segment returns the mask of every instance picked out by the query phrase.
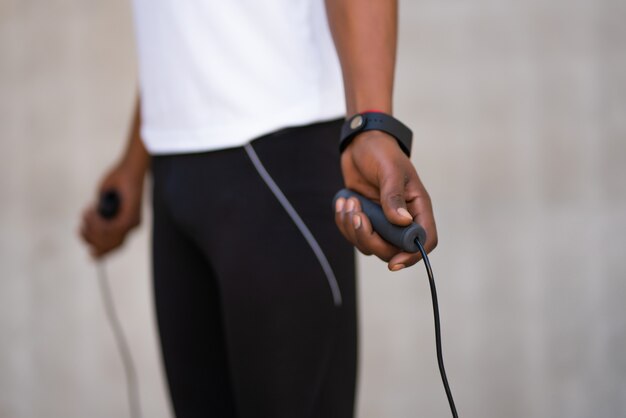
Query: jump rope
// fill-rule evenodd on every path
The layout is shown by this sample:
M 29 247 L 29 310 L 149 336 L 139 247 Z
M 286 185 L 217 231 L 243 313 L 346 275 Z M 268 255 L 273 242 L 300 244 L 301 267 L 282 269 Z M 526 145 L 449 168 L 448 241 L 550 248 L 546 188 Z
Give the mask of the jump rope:
M 412 253 L 419 252 L 423 260 L 429 280 L 433 310 L 436 348 L 437 362 L 445 392 L 453 418 L 458 418 L 457 412 L 444 367 L 439 309 L 434 277 L 428 256 L 423 246 L 426 241 L 426 233 L 422 226 L 414 222 L 404 227 L 391 224 L 386 218 L 381 207 L 358 193 L 347 189 L 342 189 L 335 196 L 333 203 L 339 198 L 355 198 L 359 200 L 363 212 L 368 216 L 373 228 L 382 238 L 404 251 Z M 137 378 L 133 358 L 116 311 L 104 266 L 101 261 L 97 266 L 100 291 L 107 319 L 115 339 L 125 372 L 127 393 L 130 413 L 130 418 L 142 418 Z M 113 219 L 119 211 L 120 201 L 119 194 L 113 189 L 102 194 L 98 206 L 98 213 L 105 219 Z

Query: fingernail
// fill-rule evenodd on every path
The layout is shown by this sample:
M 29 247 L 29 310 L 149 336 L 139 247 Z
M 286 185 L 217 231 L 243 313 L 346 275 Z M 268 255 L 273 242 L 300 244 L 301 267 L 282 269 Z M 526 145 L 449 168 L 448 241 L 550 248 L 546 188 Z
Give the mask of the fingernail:
M 359 215 L 354 215 L 353 218 L 353 224 L 355 229 L 359 229 L 361 226 L 361 219 Z
M 397 213 L 401 216 L 408 219 L 413 220 L 413 219 L 411 215 L 406 209 L 401 207 L 397 209 Z
M 406 267 L 404 264 L 396 264 L 391 267 L 391 271 L 398 271 Z
M 338 198 L 336 202 L 336 212 L 340 212 L 343 208 L 345 203 L 345 199 L 343 198 Z
M 355 203 L 354 199 L 348 199 L 348 201 L 346 209 L 348 211 L 352 211 L 354 209 Z

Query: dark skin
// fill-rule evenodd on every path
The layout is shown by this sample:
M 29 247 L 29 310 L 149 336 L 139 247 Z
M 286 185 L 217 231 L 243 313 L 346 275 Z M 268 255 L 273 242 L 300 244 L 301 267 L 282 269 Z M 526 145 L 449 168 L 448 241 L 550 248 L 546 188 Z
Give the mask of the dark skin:
M 140 104 L 137 100 L 127 146 L 121 158 L 109 171 L 103 178 L 98 187 L 98 197 L 103 191 L 114 189 L 118 191 L 121 201 L 119 212 L 116 217 L 108 221 L 98 215 L 95 202 L 85 209 L 82 216 L 82 223 L 80 227 L 80 235 L 89 247 L 90 254 L 97 259 L 121 246 L 131 230 L 139 226 L 141 219 L 141 207 L 144 179 L 150 163 L 150 158 L 140 138 Z
M 375 109 L 392 115 L 392 98 L 396 53 L 397 31 L 397 0 L 325 0 L 329 23 L 342 68 L 348 115 Z M 368 131 L 357 136 L 341 155 L 341 167 L 346 187 L 380 203 L 387 219 L 396 225 L 408 225 L 414 220 L 424 227 L 428 236 L 425 248 L 429 253 L 437 244 L 437 235 L 430 198 L 409 159 L 402 151 L 394 138 L 380 131 Z M 373 254 L 388 262 L 388 268 L 394 272 L 414 264 L 421 258 L 418 254 L 405 253 L 383 240 L 372 228 L 368 218 L 361 210 L 358 200 L 352 198 L 347 201 L 340 199 L 336 203 L 336 223 L 343 235 L 364 254 Z
M 392 115 L 392 96 L 396 54 L 397 24 L 397 0 L 326 0 L 328 20 L 341 64 L 344 82 L 347 111 L 348 115 L 374 109 Z M 381 131 L 368 131 L 357 136 L 341 155 L 341 168 L 346 186 L 381 204 L 388 221 L 398 225 L 407 225 L 414 221 L 423 226 L 428 236 L 425 248 L 428 253 L 437 246 L 437 234 L 430 198 L 409 158 L 404 154 L 393 137 Z M 149 164 L 149 157 L 141 141 L 139 131 L 140 123 L 138 102 L 127 148 L 123 157 L 105 177 L 99 188 L 99 192 L 115 187 L 120 193 L 122 201 L 120 212 L 115 219 L 108 221 L 101 219 L 93 206 L 84 211 L 81 235 L 88 245 L 93 256 L 98 258 L 121 246 L 129 232 L 139 224 L 143 183 Z M 419 254 L 405 253 L 385 241 L 374 231 L 368 218 L 361 210 L 358 200 L 353 199 L 337 199 L 335 221 L 342 234 L 364 254 L 377 256 L 388 263 L 388 268 L 393 272 L 412 265 L 421 259 Z

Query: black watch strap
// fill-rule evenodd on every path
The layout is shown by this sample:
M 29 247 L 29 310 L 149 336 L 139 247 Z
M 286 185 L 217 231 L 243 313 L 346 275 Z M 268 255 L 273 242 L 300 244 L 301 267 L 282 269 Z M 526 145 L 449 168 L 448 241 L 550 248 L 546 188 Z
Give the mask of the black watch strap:
M 376 112 L 363 112 L 355 115 L 345 121 L 342 127 L 339 147 L 341 153 L 359 133 L 372 130 L 377 130 L 382 131 L 394 137 L 405 154 L 410 157 L 412 138 L 412 131 L 405 125 L 391 116 L 384 113 Z

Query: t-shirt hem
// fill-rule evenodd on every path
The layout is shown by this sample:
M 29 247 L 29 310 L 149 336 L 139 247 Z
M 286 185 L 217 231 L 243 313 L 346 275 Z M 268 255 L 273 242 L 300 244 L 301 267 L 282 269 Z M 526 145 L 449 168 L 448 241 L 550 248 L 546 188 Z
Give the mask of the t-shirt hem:
M 345 110 L 336 110 L 313 116 L 304 115 L 286 120 L 275 120 L 269 121 L 265 119 L 252 122 L 247 120 L 245 126 L 222 126 L 218 129 L 209 129 L 178 131 L 156 131 L 148 129 L 142 129 L 143 142 L 149 154 L 156 155 L 179 154 L 214 151 L 243 146 L 257 138 L 285 128 L 293 127 L 334 120 L 345 116 Z

